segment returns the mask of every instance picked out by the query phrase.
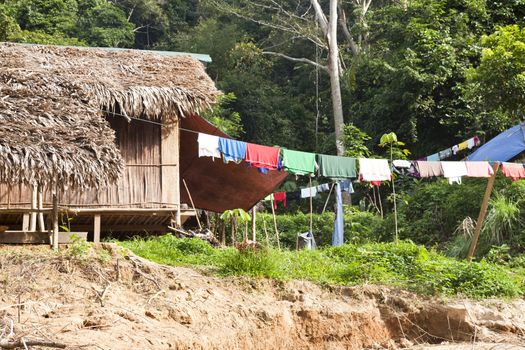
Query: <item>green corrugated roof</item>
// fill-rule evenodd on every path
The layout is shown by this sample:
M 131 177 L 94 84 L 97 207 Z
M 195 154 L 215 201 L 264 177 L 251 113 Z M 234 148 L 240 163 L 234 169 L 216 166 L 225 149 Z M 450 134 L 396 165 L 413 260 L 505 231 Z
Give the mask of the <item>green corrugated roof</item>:
M 131 51 L 139 51 L 155 53 L 155 54 L 167 56 L 190 56 L 204 63 L 211 63 L 212 61 L 211 57 L 206 54 L 191 53 L 185 52 L 168 51 L 146 50 L 142 50 L 121 48 L 103 47 L 94 47 L 72 46 L 63 46 L 68 47 L 82 49 L 97 49 L 115 52 L 124 51 L 128 50 Z M 21 45 L 41 45 L 39 44 L 28 44 L 24 43 Z M 61 46 L 59 45 L 50 45 L 52 46 Z M 41 44 L 44 46 L 49 46 L 49 45 L 45 45 Z

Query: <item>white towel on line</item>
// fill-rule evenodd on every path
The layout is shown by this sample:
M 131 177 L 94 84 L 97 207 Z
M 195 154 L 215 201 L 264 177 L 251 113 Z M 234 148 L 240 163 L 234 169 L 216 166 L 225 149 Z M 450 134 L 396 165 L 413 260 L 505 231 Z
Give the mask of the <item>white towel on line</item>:
M 219 137 L 217 136 L 207 134 L 199 133 L 198 136 L 199 153 L 199 157 L 204 157 L 221 158 L 221 154 L 219 148 Z
M 444 177 L 448 179 L 449 184 L 458 183 L 456 184 L 461 184 L 463 176 L 467 176 L 468 172 L 465 162 L 443 161 L 442 160 L 441 164 L 443 171 Z
M 371 159 L 359 158 L 359 177 L 361 181 L 365 181 L 369 182 L 374 181 L 391 181 L 391 170 L 388 163 L 387 159 Z
M 305 188 L 301 189 L 301 198 L 306 198 L 315 197 L 317 194 L 317 187 L 308 187 L 310 188 Z

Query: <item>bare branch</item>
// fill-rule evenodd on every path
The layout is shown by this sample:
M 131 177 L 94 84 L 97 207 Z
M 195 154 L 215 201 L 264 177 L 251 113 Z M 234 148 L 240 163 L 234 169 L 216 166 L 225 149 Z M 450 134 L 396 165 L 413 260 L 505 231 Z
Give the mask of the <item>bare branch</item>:
M 311 3 L 314 8 L 316 15 L 317 20 L 319 24 L 324 35 L 327 36 L 328 34 L 328 22 L 327 18 L 322 9 L 318 1 L 319 0 L 311 0 Z
M 317 67 L 325 71 L 326 72 L 328 72 L 328 67 L 306 58 L 298 58 L 292 57 L 281 53 L 275 52 L 265 51 L 261 54 L 277 56 L 288 60 L 293 62 L 304 63 Z
M 340 26 L 342 29 L 343 34 L 349 45 L 352 52 L 356 57 L 360 52 L 359 46 L 358 46 L 348 28 L 346 14 L 340 3 L 339 3 L 338 7 L 339 13 L 339 22 Z

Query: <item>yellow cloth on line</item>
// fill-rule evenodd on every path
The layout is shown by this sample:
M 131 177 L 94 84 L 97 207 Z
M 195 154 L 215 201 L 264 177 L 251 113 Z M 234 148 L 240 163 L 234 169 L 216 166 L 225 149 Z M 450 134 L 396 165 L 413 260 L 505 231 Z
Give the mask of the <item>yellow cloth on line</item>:
M 465 141 L 459 144 L 458 145 L 458 149 L 459 151 L 464 150 L 468 148 L 468 141 Z

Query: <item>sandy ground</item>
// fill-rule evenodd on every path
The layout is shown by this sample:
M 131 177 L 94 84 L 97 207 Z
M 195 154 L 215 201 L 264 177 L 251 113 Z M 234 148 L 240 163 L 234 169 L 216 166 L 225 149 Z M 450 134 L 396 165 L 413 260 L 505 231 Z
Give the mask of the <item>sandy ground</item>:
M 308 282 L 296 281 L 286 283 L 242 278 L 218 279 L 191 269 L 160 266 L 127 253 L 112 245 L 102 245 L 86 260 L 76 260 L 50 253 L 47 248 L 9 248 L 0 250 L 0 345 L 22 339 L 27 342 L 38 340 L 62 344 L 68 349 L 327 349 L 431 349 L 436 350 L 465 349 L 525 349 L 525 302 L 521 300 L 504 302 L 495 300 L 480 302 L 465 300 L 446 301 L 422 298 L 410 293 L 377 286 L 339 287 L 320 287 Z M 103 262 L 96 260 L 101 256 L 112 257 Z

